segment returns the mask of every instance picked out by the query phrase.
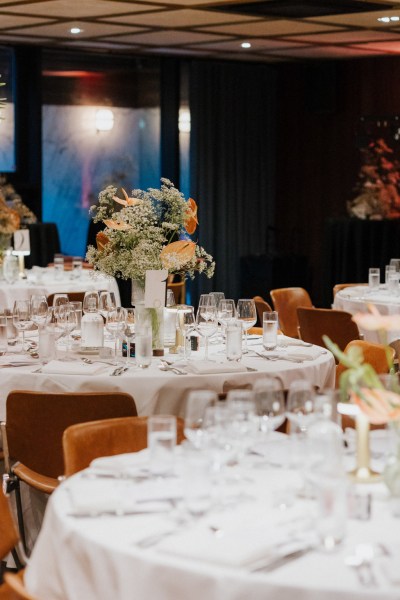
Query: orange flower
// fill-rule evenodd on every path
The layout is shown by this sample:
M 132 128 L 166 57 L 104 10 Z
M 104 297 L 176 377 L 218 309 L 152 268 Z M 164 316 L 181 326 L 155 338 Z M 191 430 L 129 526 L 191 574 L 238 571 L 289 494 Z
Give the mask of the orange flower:
M 380 389 L 361 388 L 360 395 L 353 391 L 350 394 L 351 401 L 358 406 L 367 417 L 370 423 L 379 425 L 389 423 L 387 422 L 400 419 L 400 396 L 397 394 L 388 390 Z
M 189 198 L 187 203 L 188 207 L 186 211 L 185 227 L 188 234 L 193 234 L 198 224 L 197 213 L 197 205 L 195 201 L 191 198 Z
M 195 255 L 196 243 L 189 240 L 179 240 L 168 245 L 163 248 L 160 254 L 160 258 L 163 266 L 166 269 L 178 270 L 188 263 Z
M 103 221 L 106 226 L 111 229 L 122 231 L 126 231 L 132 228 L 129 224 L 125 223 L 123 223 L 110 219 Z
M 400 315 L 381 315 L 376 307 L 370 303 L 367 306 L 370 313 L 356 313 L 351 319 L 360 327 L 366 330 L 373 331 L 377 331 L 382 330 L 387 331 L 400 329 Z
M 109 239 L 106 234 L 102 231 L 101 231 L 97 233 L 96 238 L 97 249 L 100 251 L 104 250 L 106 245 L 109 243 Z
M 130 198 L 126 192 L 122 187 L 122 191 L 125 197 L 125 201 L 116 196 L 113 196 L 113 200 L 118 203 L 126 207 L 127 206 L 134 206 L 141 203 L 141 200 L 136 198 Z

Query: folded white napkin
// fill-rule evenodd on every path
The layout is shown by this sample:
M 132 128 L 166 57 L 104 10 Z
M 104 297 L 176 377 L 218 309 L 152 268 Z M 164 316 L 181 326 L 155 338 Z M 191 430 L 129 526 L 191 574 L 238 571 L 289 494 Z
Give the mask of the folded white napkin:
M 212 374 L 225 373 L 246 372 L 247 368 L 239 362 L 240 363 L 232 362 L 216 362 L 210 361 L 201 360 L 197 361 L 190 361 L 186 368 L 186 370 L 195 374 Z
M 220 535 L 216 535 L 211 528 L 204 525 L 193 528 L 189 528 L 180 533 L 167 538 L 157 546 L 160 551 L 206 562 L 234 567 L 252 568 L 260 561 L 264 567 L 279 557 L 310 546 L 310 536 L 304 533 L 298 535 L 295 539 L 289 534 L 287 526 L 277 526 L 270 517 L 250 524 L 237 523 L 229 527 L 222 526 Z
M 96 458 L 91 462 L 90 467 L 93 470 L 111 474 L 125 473 L 133 475 L 137 475 L 148 472 L 149 458 L 148 450 L 146 450 L 139 452 L 126 453 L 118 455 L 105 457 Z
M 13 366 L 26 366 L 39 364 L 38 363 L 37 359 L 33 358 L 28 355 L 20 355 L 12 354 L 11 356 L 5 355 L 0 357 L 0 367 Z
M 55 374 L 85 375 L 93 375 L 99 373 L 105 369 L 105 365 L 100 363 L 88 364 L 82 362 L 76 361 L 64 361 L 52 360 L 42 367 L 42 373 Z

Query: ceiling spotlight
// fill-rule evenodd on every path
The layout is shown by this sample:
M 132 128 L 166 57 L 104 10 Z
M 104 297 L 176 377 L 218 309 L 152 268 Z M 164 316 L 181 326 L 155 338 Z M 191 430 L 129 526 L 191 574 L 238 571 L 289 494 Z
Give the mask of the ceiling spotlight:
M 96 131 L 109 131 L 113 129 L 114 123 L 114 115 L 111 109 L 97 109 L 95 117 Z
M 400 20 L 400 17 L 398 16 L 394 16 L 390 17 L 391 22 L 392 21 L 396 21 L 396 22 Z
M 82 32 L 83 30 L 81 28 L 77 27 L 73 27 L 70 29 L 70 33 L 76 35 Z
M 380 22 L 388 23 L 390 22 L 390 18 L 388 17 L 383 17 L 376 19 Z
M 241 47 L 245 49 L 251 48 L 251 43 L 247 42 L 243 42 L 242 44 L 241 42 Z

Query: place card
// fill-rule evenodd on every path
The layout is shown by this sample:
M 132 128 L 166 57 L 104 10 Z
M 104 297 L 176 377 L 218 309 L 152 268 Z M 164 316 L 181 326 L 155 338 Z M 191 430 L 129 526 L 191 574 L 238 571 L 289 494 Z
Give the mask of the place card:
M 165 306 L 166 294 L 166 283 L 168 275 L 168 271 L 164 269 L 162 270 L 150 270 L 146 271 L 144 300 L 145 308 L 160 308 Z

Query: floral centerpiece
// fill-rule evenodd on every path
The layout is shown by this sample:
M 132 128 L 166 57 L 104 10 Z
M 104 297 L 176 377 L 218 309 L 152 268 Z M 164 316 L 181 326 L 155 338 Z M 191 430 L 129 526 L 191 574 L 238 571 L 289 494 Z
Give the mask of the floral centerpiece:
M 400 498 L 400 388 L 398 376 L 394 373 L 393 360 L 393 351 L 387 344 L 387 331 L 400 329 L 400 315 L 381 315 L 375 306 L 368 305 L 370 313 L 357 313 L 352 318 L 358 326 L 366 330 L 378 332 L 386 350 L 389 374 L 386 382 L 376 372 L 372 365 L 365 362 L 362 350 L 355 346 L 344 352 L 325 335 L 324 342 L 331 351 L 346 368 L 340 378 L 340 388 L 343 401 L 349 401 L 359 408 L 360 418 L 357 423 L 364 436 L 363 445 L 368 443 L 369 424 L 376 425 L 389 425 L 397 435 L 398 449 L 398 455 L 395 461 L 395 466 L 388 464 L 384 472 L 384 479 L 391 492 L 396 494 Z M 359 480 L 370 480 L 369 459 L 369 453 L 364 447 L 364 456 L 362 462 Z M 359 452 L 363 444 L 358 439 L 358 446 Z
M 144 287 L 146 271 L 164 269 L 170 274 L 177 274 L 193 279 L 197 273 L 204 273 L 208 278 L 212 277 L 215 267 L 214 259 L 203 248 L 190 238 L 197 228 L 198 223 L 196 202 L 190 198 L 186 200 L 184 196 L 168 179 L 162 178 L 160 189 L 150 188 L 146 191 L 136 189 L 132 191 L 131 197 L 123 190 L 123 198 L 117 197 L 117 187 L 109 186 L 99 194 L 99 203 L 90 209 L 94 222 L 103 222 L 106 228 L 96 235 L 97 248 L 89 246 L 86 259 L 97 269 L 109 275 L 134 281 L 140 286 Z

